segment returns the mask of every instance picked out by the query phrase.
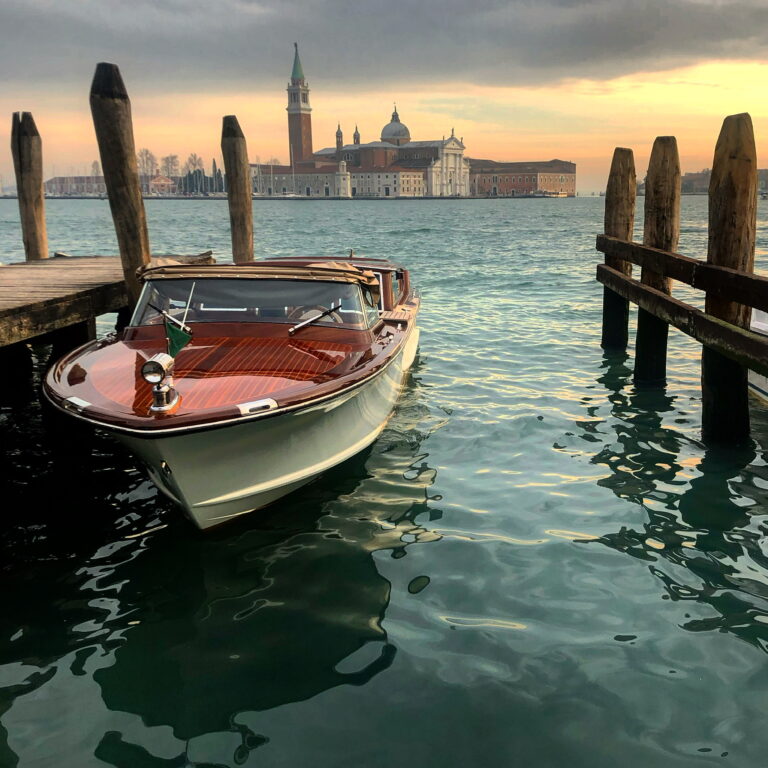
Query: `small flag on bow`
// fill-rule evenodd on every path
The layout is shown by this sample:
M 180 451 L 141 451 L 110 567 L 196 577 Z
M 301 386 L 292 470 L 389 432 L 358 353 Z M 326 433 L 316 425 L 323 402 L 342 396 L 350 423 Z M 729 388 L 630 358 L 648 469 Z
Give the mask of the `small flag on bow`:
M 188 330 L 188 325 L 183 328 L 166 318 L 165 323 L 165 329 L 167 340 L 167 345 L 168 353 L 171 357 L 175 357 L 189 342 L 193 336 Z

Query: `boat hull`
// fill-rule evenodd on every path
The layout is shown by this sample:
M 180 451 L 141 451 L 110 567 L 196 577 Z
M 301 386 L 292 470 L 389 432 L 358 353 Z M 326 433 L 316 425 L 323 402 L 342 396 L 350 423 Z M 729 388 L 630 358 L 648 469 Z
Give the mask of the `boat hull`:
M 750 370 L 748 373 L 749 392 L 764 405 L 768 405 L 768 378 L 760 374 Z
M 768 405 L 768 377 L 749 369 L 748 374 L 749 392 L 764 405 Z M 752 315 L 751 330 L 763 336 L 768 336 L 768 313 L 753 308 Z
M 179 505 L 199 528 L 206 529 L 265 506 L 308 483 L 325 471 L 361 451 L 373 442 L 385 426 L 401 390 L 404 375 L 414 360 L 418 344 L 418 328 L 413 328 L 400 350 L 386 367 L 360 385 L 321 402 L 290 411 L 217 428 L 198 429 L 166 436 L 149 436 L 115 431 L 113 435 L 146 464 L 151 477 L 160 490 Z

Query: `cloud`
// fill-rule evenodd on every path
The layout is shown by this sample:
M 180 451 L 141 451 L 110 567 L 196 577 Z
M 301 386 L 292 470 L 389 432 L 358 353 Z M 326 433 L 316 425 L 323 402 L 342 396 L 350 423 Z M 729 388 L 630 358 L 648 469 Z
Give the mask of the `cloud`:
M 656 71 L 712 59 L 764 59 L 768 34 L 768 17 L 763 0 L 492 0 L 425 2 L 418 0 L 134 0 L 3 0 L 0 10 L 0 28 L 4 31 L 0 54 L 0 82 L 55 88 L 72 84 L 87 90 L 96 61 L 107 60 L 120 64 L 128 85 L 139 82 L 143 91 L 201 91 L 218 87 L 266 90 L 286 80 L 290 70 L 293 40 L 298 40 L 304 68 L 311 85 L 340 85 L 358 91 L 391 83 L 461 82 L 494 85 L 546 84 L 569 78 L 608 79 L 638 71 Z

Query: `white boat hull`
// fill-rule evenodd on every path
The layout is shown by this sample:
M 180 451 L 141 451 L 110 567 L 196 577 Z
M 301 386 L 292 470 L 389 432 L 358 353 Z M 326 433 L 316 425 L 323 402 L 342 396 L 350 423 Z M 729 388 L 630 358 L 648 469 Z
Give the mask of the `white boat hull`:
M 314 479 L 323 472 L 361 451 L 373 442 L 385 426 L 401 390 L 404 375 L 414 360 L 418 344 L 419 330 L 414 328 L 400 351 L 385 369 L 361 385 L 334 398 L 293 411 L 221 427 L 150 438 L 121 432 L 113 434 L 148 466 L 150 475 L 160 490 L 182 507 L 199 528 L 205 529 L 267 505 Z
M 751 370 L 748 373 L 748 380 L 750 393 L 765 405 L 768 405 L 768 377 Z M 752 314 L 751 330 L 764 336 L 768 336 L 768 313 L 760 310 L 753 309 Z
M 748 373 L 749 390 L 751 394 L 765 405 L 768 405 L 768 378 L 751 370 Z

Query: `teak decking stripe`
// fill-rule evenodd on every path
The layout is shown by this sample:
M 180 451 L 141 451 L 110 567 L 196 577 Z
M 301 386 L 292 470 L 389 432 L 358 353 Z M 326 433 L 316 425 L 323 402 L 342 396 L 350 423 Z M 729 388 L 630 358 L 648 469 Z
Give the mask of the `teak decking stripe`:
M 351 345 L 321 341 L 301 341 L 292 339 L 244 337 L 236 340 L 226 337 L 201 339 L 179 353 L 174 382 L 181 395 L 184 411 L 199 410 L 236 404 L 265 397 L 285 387 L 287 378 L 299 383 L 315 380 L 342 361 L 352 349 Z M 94 385 L 103 396 L 139 414 L 146 415 L 151 403 L 151 387 L 137 376 L 125 377 L 125 368 L 110 359 L 106 369 L 92 375 Z M 141 354 L 147 358 L 160 349 L 141 348 Z M 123 347 L 123 354 L 136 355 L 140 350 Z

